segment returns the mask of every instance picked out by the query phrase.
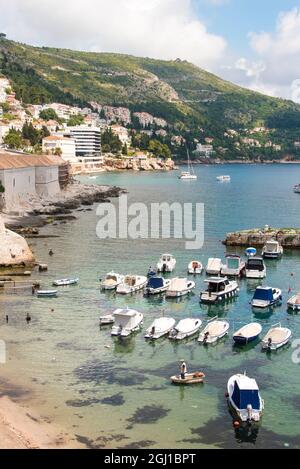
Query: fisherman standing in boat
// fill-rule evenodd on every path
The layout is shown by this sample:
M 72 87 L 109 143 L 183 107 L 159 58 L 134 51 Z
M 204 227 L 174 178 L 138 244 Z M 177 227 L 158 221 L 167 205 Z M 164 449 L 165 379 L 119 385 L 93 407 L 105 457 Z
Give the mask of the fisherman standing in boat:
M 181 374 L 181 378 L 183 381 L 186 377 L 187 371 L 187 366 L 185 360 L 181 360 L 181 365 L 180 370 Z

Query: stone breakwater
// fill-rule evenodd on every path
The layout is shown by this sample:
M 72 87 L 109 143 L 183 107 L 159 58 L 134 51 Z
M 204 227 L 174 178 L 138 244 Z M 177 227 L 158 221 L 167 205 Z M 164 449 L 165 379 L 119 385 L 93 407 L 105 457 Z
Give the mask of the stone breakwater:
M 155 158 L 140 159 L 132 158 L 121 159 L 113 158 L 106 158 L 105 163 L 104 169 L 107 171 L 121 171 L 125 170 L 140 171 L 171 171 L 176 169 L 175 162 L 171 159 L 163 160 L 159 160 Z
M 228 233 L 225 240 L 223 244 L 227 246 L 255 247 L 259 247 L 263 246 L 269 240 L 273 239 L 278 241 L 283 247 L 293 249 L 300 249 L 300 229 L 296 228 L 266 228 L 262 229 L 256 229 L 246 230 Z

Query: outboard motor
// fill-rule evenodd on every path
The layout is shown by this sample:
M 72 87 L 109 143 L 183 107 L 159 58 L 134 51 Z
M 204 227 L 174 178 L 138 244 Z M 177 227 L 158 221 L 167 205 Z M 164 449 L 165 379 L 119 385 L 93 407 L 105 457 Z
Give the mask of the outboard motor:
M 203 344 L 206 345 L 209 337 L 209 332 L 206 332 L 204 338 Z
M 162 271 L 164 273 L 168 272 L 167 271 L 167 264 L 163 264 Z
M 252 415 L 253 409 L 251 404 L 250 403 L 247 407 L 248 419 L 248 423 L 250 423 L 252 419 Z
M 268 351 L 271 351 L 272 341 L 272 340 L 271 336 L 268 340 Z

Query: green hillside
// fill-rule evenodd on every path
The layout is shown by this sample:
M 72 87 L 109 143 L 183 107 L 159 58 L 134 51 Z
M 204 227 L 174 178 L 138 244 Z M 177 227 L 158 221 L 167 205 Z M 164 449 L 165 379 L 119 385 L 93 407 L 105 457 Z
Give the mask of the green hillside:
M 207 133 L 218 139 L 218 144 L 222 144 L 222 137 L 226 129 L 252 128 L 256 126 L 266 125 L 275 129 L 277 138 L 290 132 L 295 133 L 300 126 L 300 106 L 290 101 L 268 97 L 237 86 L 223 80 L 185 61 L 164 61 L 118 54 L 82 52 L 44 47 L 40 48 L 0 39 L 0 72 L 11 79 L 18 98 L 24 102 L 37 104 L 58 101 L 63 103 L 84 105 L 93 100 L 103 104 L 128 107 L 133 111 L 145 111 L 167 120 L 171 125 L 174 133 L 179 132 L 199 135 L 199 127 L 204 127 Z

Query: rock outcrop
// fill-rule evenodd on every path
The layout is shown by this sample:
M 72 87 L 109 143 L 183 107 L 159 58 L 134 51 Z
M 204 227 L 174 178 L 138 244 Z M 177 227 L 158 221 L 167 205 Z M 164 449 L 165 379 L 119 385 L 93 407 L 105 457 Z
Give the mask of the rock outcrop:
M 21 236 L 11 231 L 6 229 L 0 214 L 0 267 L 24 266 L 33 264 L 35 260 L 33 254 L 30 249 L 25 239 Z
M 300 229 L 294 228 L 284 228 L 280 229 L 272 228 L 267 226 L 267 227 L 260 229 L 256 229 L 240 231 L 235 232 L 227 234 L 224 244 L 227 246 L 243 246 L 247 247 L 251 246 L 256 247 L 260 247 L 264 245 L 268 240 L 273 239 L 278 241 L 283 247 L 293 249 L 300 249 Z
M 105 170 L 110 171 L 121 170 L 144 171 L 170 171 L 175 169 L 175 162 L 171 159 L 161 160 L 154 158 L 141 159 L 131 158 L 122 159 L 114 158 L 107 158 L 105 162 Z

